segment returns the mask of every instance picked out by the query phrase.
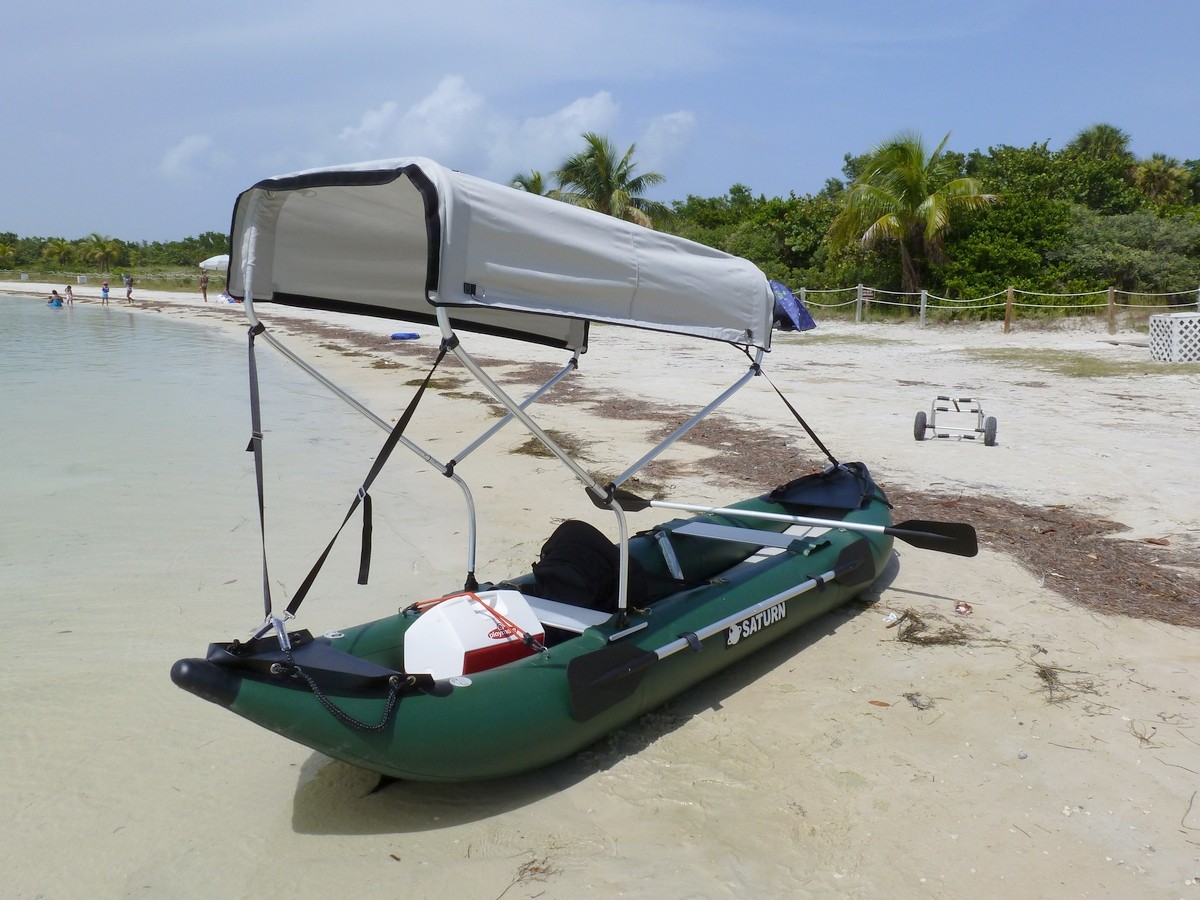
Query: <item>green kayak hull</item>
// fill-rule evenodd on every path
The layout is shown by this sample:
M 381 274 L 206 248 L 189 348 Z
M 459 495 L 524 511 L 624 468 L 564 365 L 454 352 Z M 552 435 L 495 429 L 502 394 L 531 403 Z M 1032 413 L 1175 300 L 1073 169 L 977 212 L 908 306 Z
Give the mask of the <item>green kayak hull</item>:
M 271 637 L 247 644 L 212 644 L 207 657 L 178 660 L 171 672 L 176 684 L 278 734 L 337 759 L 393 777 L 425 781 L 457 781 L 494 778 L 532 770 L 570 756 L 700 682 L 853 598 L 881 573 L 892 552 L 890 506 L 875 485 L 860 507 L 848 510 L 771 501 L 767 495 L 732 505 L 735 509 L 835 519 L 849 525 L 800 533 L 789 545 L 765 553 L 745 542 L 674 534 L 691 523 L 781 533 L 788 523 L 706 514 L 661 524 L 687 576 L 700 570 L 701 580 L 687 579 L 638 608 L 574 635 L 548 628 L 544 647 L 521 659 L 468 675 L 436 679 L 404 673 L 405 634 L 422 615 L 409 610 L 323 636 L 294 635 L 291 660 Z M 648 578 L 662 584 L 670 579 L 659 538 L 648 532 L 631 538 L 630 551 Z M 532 579 L 527 575 L 510 582 L 518 587 Z

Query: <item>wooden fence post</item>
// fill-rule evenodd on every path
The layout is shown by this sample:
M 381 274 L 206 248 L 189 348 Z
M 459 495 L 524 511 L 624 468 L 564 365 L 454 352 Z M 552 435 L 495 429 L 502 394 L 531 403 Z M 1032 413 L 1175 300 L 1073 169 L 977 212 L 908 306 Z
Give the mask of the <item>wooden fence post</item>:
M 922 289 L 920 295 L 920 323 L 921 327 L 925 327 L 927 322 L 927 318 L 926 314 L 927 310 L 927 301 L 928 293 L 926 289 Z
M 1008 335 L 1011 325 L 1014 291 L 1014 287 L 1008 286 L 1006 294 L 1006 301 L 1003 332 Z
M 1111 335 L 1116 333 L 1115 306 L 1115 286 L 1109 286 L 1108 291 L 1107 318 L 1107 333 Z
M 859 283 L 856 289 L 856 302 L 855 319 L 856 323 L 861 323 L 863 315 L 863 284 Z

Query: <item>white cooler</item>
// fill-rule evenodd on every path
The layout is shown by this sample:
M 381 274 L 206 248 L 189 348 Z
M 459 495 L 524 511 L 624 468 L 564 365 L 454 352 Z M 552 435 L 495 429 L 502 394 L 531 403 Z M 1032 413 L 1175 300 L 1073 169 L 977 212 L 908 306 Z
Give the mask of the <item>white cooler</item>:
M 438 679 L 486 670 L 531 655 L 535 650 L 523 639 L 526 632 L 539 643 L 545 641 L 544 628 L 522 594 L 513 590 L 492 590 L 458 595 L 442 601 L 421 615 L 406 632 L 404 643 L 404 670 L 411 674 L 429 674 Z M 517 627 L 515 632 L 489 611 L 494 610 Z

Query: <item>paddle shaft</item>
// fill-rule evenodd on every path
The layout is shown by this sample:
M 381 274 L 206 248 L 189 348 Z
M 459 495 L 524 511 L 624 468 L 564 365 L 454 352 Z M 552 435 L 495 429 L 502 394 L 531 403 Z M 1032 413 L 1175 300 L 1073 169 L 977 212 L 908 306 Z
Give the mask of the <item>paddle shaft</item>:
M 713 507 L 654 500 L 645 501 L 649 507 L 750 518 L 865 533 L 882 534 L 897 538 L 917 547 L 966 556 L 976 556 L 977 547 L 974 529 L 967 524 L 924 521 L 905 522 L 892 526 L 824 519 L 727 507 Z
M 652 507 L 682 511 L 754 518 L 818 527 L 843 528 L 847 530 L 881 534 L 888 533 L 888 527 L 867 523 L 857 523 L 834 520 L 830 520 L 793 515 L 723 507 L 713 507 L 664 501 L 651 500 L 647 503 Z

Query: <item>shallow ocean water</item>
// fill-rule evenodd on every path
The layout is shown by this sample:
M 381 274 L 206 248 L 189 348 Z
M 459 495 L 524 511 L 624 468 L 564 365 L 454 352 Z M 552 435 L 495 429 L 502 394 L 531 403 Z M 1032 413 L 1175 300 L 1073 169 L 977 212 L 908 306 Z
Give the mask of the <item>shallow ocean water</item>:
M 156 553 L 188 541 L 188 528 L 201 527 L 205 505 L 186 500 L 202 483 L 209 492 L 232 467 L 237 468 L 236 446 L 250 432 L 237 343 L 212 328 L 187 325 L 133 311 L 80 304 L 55 310 L 35 298 L 0 298 L 0 403 L 3 425 L 0 435 L 0 494 L 4 499 L 0 523 L 0 574 L 10 600 L 67 593 L 77 577 L 108 582 L 113 575 L 136 578 L 141 567 L 154 567 Z M 194 513 L 177 519 L 186 507 Z
M 80 604 L 112 592 L 134 593 L 145 576 L 197 566 L 252 579 L 259 553 L 252 456 L 244 451 L 250 434 L 245 344 L 226 330 L 125 309 L 81 304 L 54 310 L 37 298 L 4 298 L 0 300 L 0 558 L 0 579 L 7 602 L 62 597 Z M 348 418 L 344 406 L 268 350 L 259 353 L 271 499 L 283 502 L 276 485 L 289 483 L 278 465 L 282 459 L 292 467 L 291 486 L 306 492 L 327 493 L 339 506 L 381 431 Z M 320 452 L 336 448 L 347 461 L 344 485 L 332 471 L 329 484 L 313 485 L 314 473 L 333 469 Z M 271 443 L 272 431 L 309 428 L 297 441 L 303 453 Z M 211 551 L 214 533 L 227 534 L 217 559 L 199 560 L 195 554 Z M 328 424 L 328 432 L 311 431 L 317 421 Z M 283 520 L 278 531 L 286 535 L 290 522 Z

